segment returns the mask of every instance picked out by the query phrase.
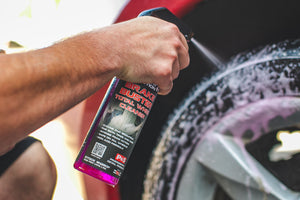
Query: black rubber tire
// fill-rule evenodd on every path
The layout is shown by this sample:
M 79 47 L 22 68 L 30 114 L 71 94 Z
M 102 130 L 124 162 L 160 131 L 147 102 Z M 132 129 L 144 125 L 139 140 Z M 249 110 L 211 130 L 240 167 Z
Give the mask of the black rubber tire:
M 292 41 L 285 41 L 240 54 L 233 59 L 224 69 L 220 69 L 215 75 L 200 83 L 190 91 L 190 93 L 170 117 L 163 130 L 160 141 L 154 151 L 151 163 L 144 182 L 144 190 L 143 199 L 165 200 L 169 199 L 172 200 L 176 199 L 176 190 L 180 181 L 181 174 L 192 152 L 207 130 L 227 115 L 237 109 L 248 104 L 275 97 L 300 96 L 300 40 L 294 40 Z

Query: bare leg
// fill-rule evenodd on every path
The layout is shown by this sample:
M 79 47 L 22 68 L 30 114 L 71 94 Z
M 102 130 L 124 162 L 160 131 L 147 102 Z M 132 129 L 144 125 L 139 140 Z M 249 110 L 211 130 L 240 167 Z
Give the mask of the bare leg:
M 0 178 L 0 199 L 13 200 L 49 200 L 52 198 L 53 192 L 55 188 L 57 175 L 55 166 L 51 158 L 40 142 L 35 142 L 25 150 L 19 157 L 4 173 Z

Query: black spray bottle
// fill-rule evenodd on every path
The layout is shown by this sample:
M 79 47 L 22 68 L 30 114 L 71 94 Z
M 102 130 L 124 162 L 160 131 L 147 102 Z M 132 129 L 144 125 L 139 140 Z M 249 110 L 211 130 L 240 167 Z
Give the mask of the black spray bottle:
M 153 104 L 159 88 L 153 84 L 137 84 L 124 81 L 114 77 L 92 124 L 79 153 L 73 166 L 80 171 L 105 182 L 110 185 L 115 186 L 119 180 L 136 142 Z M 187 40 L 190 40 L 193 34 L 189 28 L 166 8 L 155 8 L 143 12 L 138 16 L 153 16 L 167 21 L 176 24 Z

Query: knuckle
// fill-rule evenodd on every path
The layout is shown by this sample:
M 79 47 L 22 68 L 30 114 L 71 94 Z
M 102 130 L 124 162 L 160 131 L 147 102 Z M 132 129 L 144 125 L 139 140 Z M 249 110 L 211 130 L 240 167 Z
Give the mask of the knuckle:
M 172 53 L 171 51 L 169 55 L 170 63 L 171 64 L 173 64 L 178 58 L 178 53 L 176 51 L 172 51 Z
M 168 21 L 168 23 L 165 28 L 165 29 L 169 36 L 173 36 L 169 38 L 175 39 L 178 38 L 178 37 L 181 33 L 179 29 L 176 24 L 170 23 Z
M 169 42 L 170 47 L 169 48 L 169 54 L 170 58 L 174 59 L 173 60 L 177 59 L 178 55 L 183 53 L 183 51 L 185 55 L 186 53 L 184 52 L 186 52 L 181 42 L 178 38 L 174 38 L 173 40 Z
M 178 26 L 173 23 L 169 23 L 169 29 L 175 33 L 178 34 L 180 32 L 178 27 L 176 27 Z
M 173 46 L 177 49 L 181 49 L 182 47 L 182 43 L 179 38 L 174 38 L 173 42 Z
M 160 87 L 166 87 L 164 86 L 169 85 L 169 82 L 173 80 L 174 74 L 172 73 L 174 73 L 171 66 L 163 65 L 161 66 L 155 71 L 154 78 Z
M 158 76 L 164 78 L 164 79 L 170 77 L 170 76 L 172 73 L 172 67 L 171 69 L 170 65 L 164 65 L 166 66 L 162 66 L 158 69 L 160 70 L 157 70 L 158 74 Z

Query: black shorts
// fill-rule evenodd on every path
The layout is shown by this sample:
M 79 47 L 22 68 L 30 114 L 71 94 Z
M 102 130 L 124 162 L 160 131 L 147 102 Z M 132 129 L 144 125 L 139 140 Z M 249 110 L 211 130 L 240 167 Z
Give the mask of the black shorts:
M 1 156 L 0 157 L 0 177 L 12 164 L 30 145 L 39 140 L 29 136 L 18 143 L 16 144 L 14 148 L 5 154 Z

